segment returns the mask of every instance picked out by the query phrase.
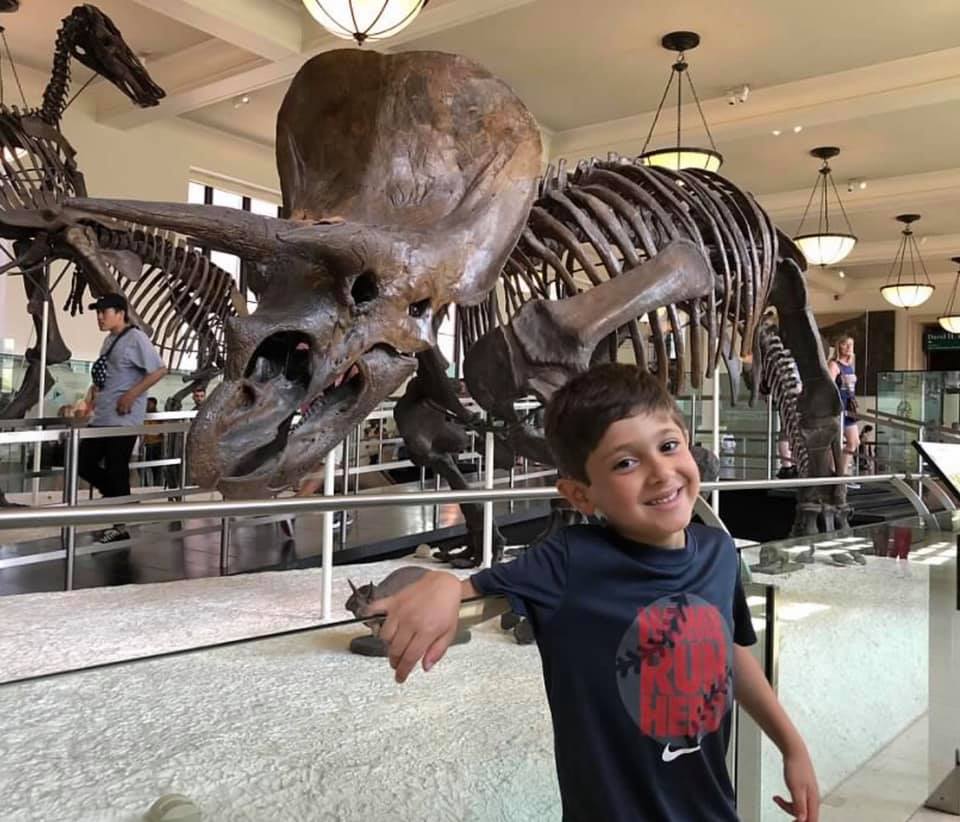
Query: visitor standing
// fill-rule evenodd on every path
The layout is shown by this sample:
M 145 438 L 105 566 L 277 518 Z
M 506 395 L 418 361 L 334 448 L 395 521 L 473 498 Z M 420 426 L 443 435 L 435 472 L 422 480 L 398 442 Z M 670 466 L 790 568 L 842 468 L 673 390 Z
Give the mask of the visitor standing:
M 88 307 L 96 312 L 99 329 L 108 333 L 91 373 L 96 390 L 90 427 L 135 427 L 143 424 L 147 405 L 147 391 L 165 375 L 167 370 L 147 335 L 129 322 L 127 301 L 122 294 L 105 294 Z M 82 440 L 78 460 L 79 474 L 105 497 L 122 497 L 130 494 L 130 475 L 129 462 L 137 437 L 132 434 Z M 130 539 L 123 523 L 101 532 L 97 542 L 110 543 Z
M 854 340 L 850 334 L 843 334 L 837 340 L 835 346 L 835 356 L 828 364 L 829 371 L 837 386 L 840 396 L 843 412 L 843 449 L 837 475 L 843 476 L 847 474 L 852 459 L 859 449 L 860 439 L 856 415 L 858 410 L 855 395 L 856 382 Z

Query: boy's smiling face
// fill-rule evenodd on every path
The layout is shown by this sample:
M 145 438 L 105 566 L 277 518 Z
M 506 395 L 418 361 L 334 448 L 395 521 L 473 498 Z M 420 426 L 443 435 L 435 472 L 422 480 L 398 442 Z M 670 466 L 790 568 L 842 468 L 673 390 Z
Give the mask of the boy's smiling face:
M 627 538 L 643 543 L 665 547 L 684 547 L 684 529 L 689 523 L 700 486 L 699 472 L 689 448 L 686 433 L 668 412 L 638 414 L 612 423 L 588 458 L 585 467 L 589 484 L 571 479 L 561 479 L 557 488 L 577 509 L 586 514 L 602 513 L 614 529 Z

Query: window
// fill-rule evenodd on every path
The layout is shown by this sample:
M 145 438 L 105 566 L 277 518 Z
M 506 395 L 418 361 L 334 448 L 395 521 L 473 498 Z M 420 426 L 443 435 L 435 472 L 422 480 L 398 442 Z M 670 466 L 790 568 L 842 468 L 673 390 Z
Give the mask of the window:
M 279 204 L 266 200 L 250 197 L 194 181 L 188 183 L 188 202 L 234 208 L 260 215 L 279 218 L 281 208 Z M 249 313 L 254 311 L 257 305 L 256 297 L 245 285 L 239 257 L 222 252 L 203 249 L 213 263 L 230 274 L 236 283 L 238 288 L 245 296 Z

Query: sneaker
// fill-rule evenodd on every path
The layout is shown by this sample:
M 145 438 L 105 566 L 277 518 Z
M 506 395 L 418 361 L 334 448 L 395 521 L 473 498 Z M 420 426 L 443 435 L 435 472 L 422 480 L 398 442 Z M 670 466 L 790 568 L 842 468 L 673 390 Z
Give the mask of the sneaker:
M 129 540 L 131 535 L 125 530 L 114 527 L 105 530 L 95 542 L 102 544 L 107 544 Z

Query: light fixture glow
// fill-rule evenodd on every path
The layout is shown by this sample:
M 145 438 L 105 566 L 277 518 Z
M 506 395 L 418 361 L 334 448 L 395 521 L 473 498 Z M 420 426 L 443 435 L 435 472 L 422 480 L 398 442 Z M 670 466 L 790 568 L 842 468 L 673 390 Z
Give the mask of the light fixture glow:
M 881 294 L 885 300 L 896 307 L 909 309 L 921 305 L 929 299 L 935 288 L 931 285 L 920 283 L 909 283 L 905 282 L 897 285 L 885 286 L 881 288 Z
M 845 271 L 841 270 L 838 273 L 839 277 L 841 278 L 845 278 Z
M 854 247 L 857 238 L 851 234 L 812 234 L 795 236 L 794 241 L 800 248 L 805 257 L 810 264 L 823 266 L 832 265 L 844 259 Z
M 716 172 L 722 164 L 722 156 L 717 152 L 705 149 L 681 147 L 677 148 L 660 149 L 644 153 L 640 156 L 640 160 L 643 165 L 662 167 L 676 171 L 693 168 Z
M 795 133 L 799 133 L 803 130 L 803 126 L 802 125 L 798 125 L 793 127 L 793 132 Z
M 696 32 L 676 31 L 664 36 L 661 41 L 662 47 L 679 55 L 672 65 L 670 75 L 638 159 L 644 165 L 661 167 L 677 171 L 685 169 L 697 169 L 716 172 L 723 163 L 722 155 L 718 152 L 702 110 L 684 55 L 686 51 L 696 48 L 701 40 Z M 685 76 L 710 144 L 710 149 L 683 145 L 681 115 L 683 103 L 683 80 Z M 677 86 L 676 109 L 676 142 L 672 147 L 647 150 L 667 97 L 675 78 Z
M 831 146 L 813 148 L 810 152 L 811 156 L 819 158 L 822 162 L 821 168 L 798 227 L 793 239 L 804 255 L 808 263 L 822 266 L 835 264 L 844 259 L 853 249 L 858 238 L 854 235 L 832 176 L 829 160 L 839 154 L 839 148 Z M 828 186 L 832 189 L 834 197 L 846 224 L 847 232 L 831 231 Z M 815 196 L 818 198 L 818 220 L 816 232 L 801 233 Z
M 960 333 L 960 312 L 957 310 L 960 306 L 955 306 L 958 288 L 960 284 L 960 256 L 951 258 L 953 262 L 957 264 L 958 268 L 952 292 L 944 314 L 938 318 L 938 322 L 941 327 L 948 332 L 957 334 Z
M 388 38 L 398 33 L 412 23 L 429 0 L 303 0 L 304 6 L 314 19 L 336 37 L 355 40 L 360 45 L 367 41 L 376 41 Z
M 780 136 L 782 133 L 782 131 L 778 129 L 775 129 L 771 132 L 773 136 Z
M 890 269 L 887 284 L 881 288 L 881 294 L 886 301 L 895 306 L 907 309 L 919 306 L 931 297 L 935 289 L 931 282 L 911 228 L 912 224 L 921 218 L 919 214 L 900 214 L 895 219 L 904 224 L 901 240 Z M 904 264 L 909 257 L 910 269 L 904 277 Z M 917 267 L 918 261 L 922 277 L 918 276 Z

